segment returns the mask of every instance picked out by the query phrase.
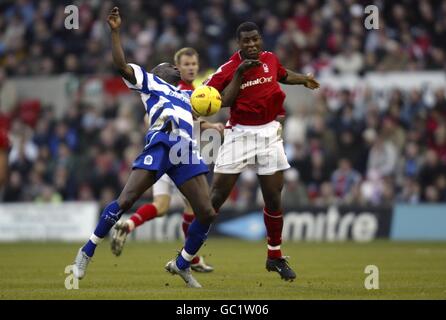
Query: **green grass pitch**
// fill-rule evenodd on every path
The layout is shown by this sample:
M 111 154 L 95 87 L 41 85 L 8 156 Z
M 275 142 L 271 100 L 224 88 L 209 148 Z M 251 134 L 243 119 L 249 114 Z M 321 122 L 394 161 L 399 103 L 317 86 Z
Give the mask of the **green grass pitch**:
M 299 276 L 295 282 L 283 282 L 277 274 L 265 270 L 266 243 L 211 238 L 201 250 L 208 262 L 216 268 L 215 272 L 208 274 L 195 274 L 203 289 L 188 289 L 179 277 L 171 275 L 164 271 L 164 264 L 174 256 L 182 243 L 128 242 L 120 258 L 113 256 L 106 241 L 100 245 L 84 279 L 80 281 L 78 290 L 66 290 L 64 268 L 72 262 L 80 244 L 56 243 L 0 243 L 0 299 L 194 299 L 392 299 L 446 299 L 446 243 L 421 242 L 411 243 L 380 241 L 365 244 L 351 243 L 287 243 L 283 245 L 284 253 L 291 256 L 290 263 Z M 379 269 L 379 290 L 367 290 L 364 286 L 365 275 L 364 270 L 367 265 L 376 265 Z

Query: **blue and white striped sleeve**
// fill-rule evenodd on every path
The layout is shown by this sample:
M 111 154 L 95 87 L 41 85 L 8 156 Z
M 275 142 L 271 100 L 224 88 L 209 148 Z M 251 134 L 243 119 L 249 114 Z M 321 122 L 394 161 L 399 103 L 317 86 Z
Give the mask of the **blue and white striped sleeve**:
M 131 89 L 140 91 L 146 93 L 150 91 L 151 84 L 153 76 L 152 75 L 147 73 L 144 68 L 140 66 L 135 64 L 129 63 L 128 65 L 133 69 L 136 82 L 135 84 L 131 84 L 130 82 L 123 78 L 124 83 Z

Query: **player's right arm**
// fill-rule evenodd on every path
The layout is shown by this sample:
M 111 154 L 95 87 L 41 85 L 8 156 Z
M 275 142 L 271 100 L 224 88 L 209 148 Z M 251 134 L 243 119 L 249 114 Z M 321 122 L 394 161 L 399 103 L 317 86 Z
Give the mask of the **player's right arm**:
M 121 19 L 118 7 L 114 7 L 111 11 L 107 19 L 107 21 L 111 30 L 112 50 L 113 61 L 115 66 L 118 70 L 122 77 L 128 81 L 132 84 L 135 85 L 137 81 L 134 72 L 133 68 L 128 65 L 126 61 L 123 49 L 121 44 L 119 31 L 120 33 Z
M 245 59 L 238 67 L 234 74 L 233 78 L 230 82 L 222 92 L 222 107 L 231 107 L 235 101 L 237 97 L 240 90 L 241 84 L 242 86 L 243 76 L 244 72 L 251 68 L 261 65 L 261 62 L 258 60 Z

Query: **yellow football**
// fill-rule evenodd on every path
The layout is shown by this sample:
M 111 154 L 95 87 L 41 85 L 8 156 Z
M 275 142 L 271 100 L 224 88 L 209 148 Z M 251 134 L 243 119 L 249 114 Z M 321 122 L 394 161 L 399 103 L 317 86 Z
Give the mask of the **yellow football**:
M 209 116 L 213 115 L 219 111 L 221 107 L 222 102 L 220 93 L 214 88 L 210 86 L 203 86 L 205 85 L 199 87 L 194 90 L 191 96 L 191 103 L 193 111 L 200 116 Z

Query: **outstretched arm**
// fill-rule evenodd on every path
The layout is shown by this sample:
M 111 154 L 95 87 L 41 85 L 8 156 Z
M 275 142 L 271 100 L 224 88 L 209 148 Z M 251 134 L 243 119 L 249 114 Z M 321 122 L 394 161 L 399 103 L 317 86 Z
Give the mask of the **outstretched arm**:
M 114 7 L 108 16 L 107 21 L 111 30 L 112 50 L 113 61 L 115 66 L 118 70 L 122 77 L 128 81 L 132 84 L 136 84 L 136 79 L 134 73 L 133 68 L 128 65 L 127 64 L 120 40 L 120 33 L 121 19 L 118 7 Z
M 224 124 L 223 124 L 219 122 L 215 123 L 211 123 L 211 122 L 205 120 L 201 120 L 200 123 L 200 130 L 203 131 L 209 129 L 213 129 L 217 130 L 220 134 L 222 134 L 225 127 Z
M 243 73 L 247 70 L 253 67 L 259 66 L 261 63 L 257 60 L 245 59 L 239 66 L 234 74 L 233 78 L 223 91 L 222 94 L 222 107 L 231 107 L 236 99 L 240 89 L 243 79 Z
M 308 88 L 311 89 L 316 89 L 320 87 L 319 83 L 315 80 L 313 75 L 309 74 L 305 75 L 296 73 L 288 69 L 286 69 L 287 73 L 286 77 L 283 78 L 278 81 L 284 84 L 297 85 L 303 85 Z

